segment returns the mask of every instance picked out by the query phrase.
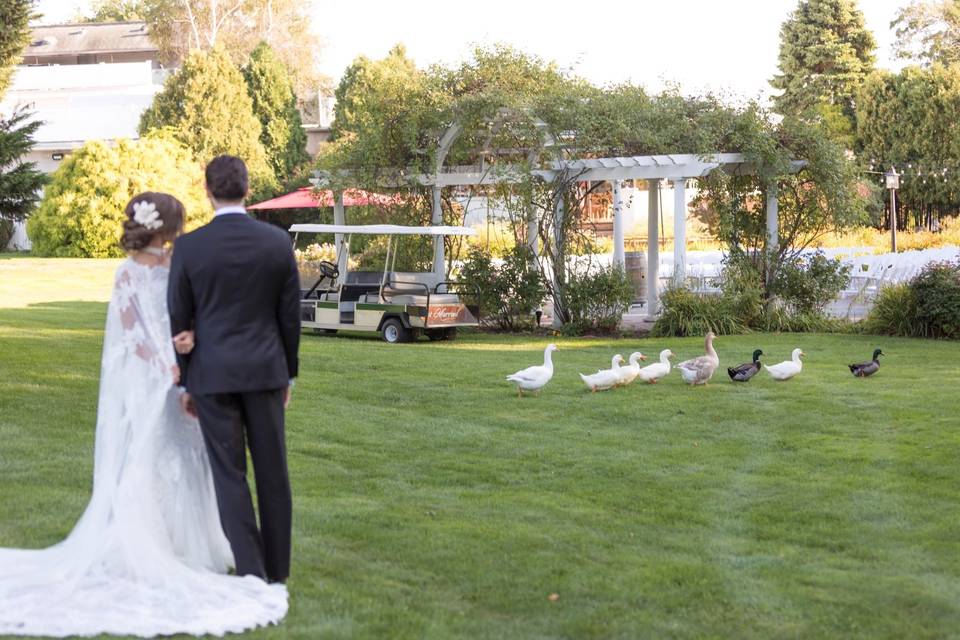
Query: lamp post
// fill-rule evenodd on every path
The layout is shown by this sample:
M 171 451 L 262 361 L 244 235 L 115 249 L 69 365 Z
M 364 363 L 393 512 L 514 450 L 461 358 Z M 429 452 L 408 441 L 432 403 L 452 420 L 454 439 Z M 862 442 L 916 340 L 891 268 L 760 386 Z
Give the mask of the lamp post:
M 895 167 L 891 167 L 891 170 L 885 174 L 885 187 L 890 190 L 890 220 L 891 232 L 892 252 L 897 253 L 897 229 L 896 206 L 896 191 L 900 185 L 900 174 L 897 173 Z

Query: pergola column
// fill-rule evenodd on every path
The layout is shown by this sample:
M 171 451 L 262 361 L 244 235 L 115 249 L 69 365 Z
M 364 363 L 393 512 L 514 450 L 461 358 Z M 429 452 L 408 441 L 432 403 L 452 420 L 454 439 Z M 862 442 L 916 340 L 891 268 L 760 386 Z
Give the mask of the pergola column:
M 565 212 L 565 204 L 562 192 L 557 197 L 554 208 L 554 251 L 558 253 L 562 250 L 560 248 L 562 237 L 562 229 Z M 553 328 L 559 329 L 562 325 L 555 298 L 554 303 L 552 324 Z M 552 276 L 554 284 L 554 291 L 558 290 L 557 281 L 556 268 L 562 268 L 556 264 Z
M 344 234 L 335 234 L 335 243 L 337 254 L 337 264 L 339 272 L 344 277 L 346 276 L 349 254 L 349 247 L 343 247 L 344 238 Z M 342 225 L 346 224 L 345 217 L 345 210 L 342 191 L 339 190 L 334 193 L 334 206 L 333 208 L 335 225 Z
M 647 258 L 647 289 L 646 302 L 648 319 L 656 318 L 659 308 L 658 290 L 659 270 L 659 240 L 658 236 L 659 210 L 659 179 L 650 179 L 648 183 L 648 235 Z
M 441 281 L 445 276 L 445 250 L 442 236 L 434 236 L 434 247 L 433 271 Z M 433 225 L 442 225 L 442 209 L 441 188 L 435 185 L 432 189 L 432 216 L 431 221 Z
M 685 189 L 686 178 L 673 179 L 674 201 L 674 262 L 673 281 L 675 286 L 683 286 L 686 278 L 686 262 L 687 252 L 685 230 L 686 232 L 686 218 L 687 214 Z
M 766 194 L 766 215 L 767 245 L 768 251 L 776 251 L 779 241 L 778 218 L 778 189 L 776 181 L 772 181 L 767 185 Z
M 767 250 L 768 254 L 767 261 L 767 269 L 766 280 L 769 285 L 773 273 L 771 266 L 773 261 L 771 255 L 777 252 L 779 240 L 778 215 L 778 187 L 776 181 L 772 181 L 767 184 L 766 193 L 766 218 Z
M 622 182 L 619 180 L 612 181 L 613 201 L 613 266 L 625 269 L 625 248 L 622 191 Z

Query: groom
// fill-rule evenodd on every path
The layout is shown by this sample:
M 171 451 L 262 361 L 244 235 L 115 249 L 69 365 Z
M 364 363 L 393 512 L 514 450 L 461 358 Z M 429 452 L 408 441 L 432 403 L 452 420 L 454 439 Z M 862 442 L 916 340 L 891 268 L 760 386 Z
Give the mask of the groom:
M 209 455 L 223 530 L 232 547 L 237 575 L 255 575 L 272 582 L 285 582 L 290 571 L 292 501 L 288 476 L 284 430 L 284 413 L 297 372 L 300 329 L 300 292 L 298 271 L 289 236 L 281 230 L 248 217 L 243 204 L 248 192 L 248 173 L 242 159 L 224 155 L 211 160 L 205 171 L 207 194 L 216 211 L 212 222 L 177 239 L 171 260 L 168 300 L 173 336 L 188 329 L 195 331 L 195 348 L 188 355 L 177 355 L 184 392 L 181 398 L 184 410 L 198 418 Z M 246 446 L 254 465 L 261 528 L 257 523 L 246 475 Z

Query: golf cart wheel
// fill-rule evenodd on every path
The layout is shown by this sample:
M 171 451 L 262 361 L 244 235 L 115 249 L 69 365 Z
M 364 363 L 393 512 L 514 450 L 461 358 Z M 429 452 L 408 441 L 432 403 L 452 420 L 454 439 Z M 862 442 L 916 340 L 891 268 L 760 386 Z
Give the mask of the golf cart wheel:
M 385 342 L 392 344 L 410 341 L 410 332 L 403 325 L 399 319 L 395 318 L 391 318 L 384 322 L 382 329 L 382 335 Z
M 426 333 L 427 337 L 432 341 L 439 341 L 452 340 L 456 338 L 457 332 L 456 326 L 451 328 L 437 329 L 427 330 Z
M 338 330 L 334 329 L 315 328 L 313 331 L 315 335 L 336 335 Z

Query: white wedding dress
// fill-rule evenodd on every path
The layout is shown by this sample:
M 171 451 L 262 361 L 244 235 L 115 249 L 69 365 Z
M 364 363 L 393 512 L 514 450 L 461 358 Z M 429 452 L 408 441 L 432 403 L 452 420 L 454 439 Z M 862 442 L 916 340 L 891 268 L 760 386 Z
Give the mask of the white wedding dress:
M 207 455 L 197 422 L 182 414 L 170 371 L 175 361 L 166 306 L 167 268 L 146 266 L 129 259 L 118 268 L 105 330 L 95 447 L 93 493 L 89 505 L 66 541 L 44 550 L 0 549 L 0 635 L 87 636 L 105 633 L 146 637 L 179 633 L 221 635 L 281 621 L 288 609 L 286 586 L 270 585 L 253 576 L 237 577 L 226 574 L 233 555 L 221 528 Z

